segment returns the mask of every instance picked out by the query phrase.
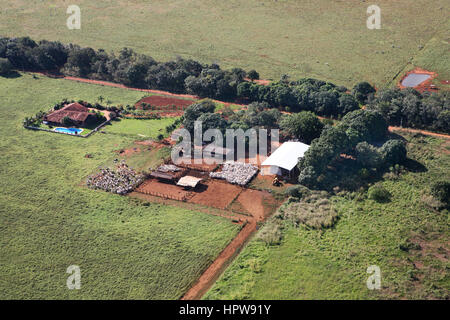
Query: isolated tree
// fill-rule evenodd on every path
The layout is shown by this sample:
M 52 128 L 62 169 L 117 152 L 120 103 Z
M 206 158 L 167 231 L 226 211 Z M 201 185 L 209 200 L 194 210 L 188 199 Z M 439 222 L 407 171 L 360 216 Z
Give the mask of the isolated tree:
M 381 154 L 376 147 L 371 145 L 366 142 L 361 142 L 356 145 L 356 159 L 359 164 L 363 167 L 368 168 L 377 168 L 381 166 L 383 160 Z
M 353 95 L 357 100 L 360 104 L 365 104 L 370 94 L 374 94 L 376 91 L 374 87 L 367 82 L 360 82 L 353 87 L 352 92 Z
M 280 128 L 291 136 L 300 140 L 308 144 L 310 144 L 312 140 L 319 137 L 323 129 L 324 125 L 314 113 L 307 111 L 301 111 L 303 112 L 283 116 L 280 122 Z
M 448 205 L 450 204 L 450 182 L 448 181 L 437 181 L 432 184 L 431 189 L 431 194 L 438 200 Z
M 407 151 L 405 145 L 402 141 L 396 139 L 392 139 L 384 143 L 380 150 L 383 156 L 383 160 L 386 165 L 390 165 L 401 164 L 406 160 Z
M 256 70 L 253 69 L 249 71 L 247 75 L 248 77 L 251 81 L 258 80 L 259 80 L 260 75 L 259 74 Z

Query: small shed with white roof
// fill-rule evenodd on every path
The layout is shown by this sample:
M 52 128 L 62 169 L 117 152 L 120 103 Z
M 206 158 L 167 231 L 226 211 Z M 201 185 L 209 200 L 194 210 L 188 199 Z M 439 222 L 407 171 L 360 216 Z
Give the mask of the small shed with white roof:
M 309 148 L 310 146 L 306 144 L 299 142 L 290 141 L 284 143 L 273 152 L 261 165 L 261 175 L 288 175 L 291 177 L 296 168 L 299 159 L 303 157 L 305 153 Z

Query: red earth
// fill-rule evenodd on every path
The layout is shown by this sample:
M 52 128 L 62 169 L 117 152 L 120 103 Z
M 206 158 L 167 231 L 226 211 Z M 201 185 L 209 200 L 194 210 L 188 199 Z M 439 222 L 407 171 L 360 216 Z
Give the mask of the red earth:
M 136 103 L 136 107 L 141 107 L 141 103 L 145 103 L 149 104 L 154 107 L 161 107 L 160 110 L 171 110 L 171 107 L 174 106 L 179 107 L 175 110 L 182 110 L 189 106 L 197 101 L 192 100 L 182 99 L 181 99 L 173 97 L 165 96 L 154 95 L 152 96 L 146 97 Z

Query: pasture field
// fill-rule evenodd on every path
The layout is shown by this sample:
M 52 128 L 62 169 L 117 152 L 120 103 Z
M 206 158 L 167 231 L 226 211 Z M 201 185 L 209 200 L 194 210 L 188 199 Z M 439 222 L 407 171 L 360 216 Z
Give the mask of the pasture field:
M 165 130 L 166 126 L 173 124 L 176 118 L 163 118 L 161 119 L 151 119 L 147 120 L 141 119 L 120 119 L 120 121 L 114 121 L 112 126 L 108 126 L 105 130 L 107 133 L 116 135 L 127 136 L 133 138 L 137 140 L 148 139 L 156 139 L 159 134 L 167 135 Z
M 48 107 L 64 98 L 81 99 L 94 102 L 100 94 L 114 104 L 130 104 L 138 101 L 142 93 L 122 89 L 96 86 L 38 76 L 37 80 L 27 73 L 17 78 L 0 78 L 0 136 L 0 189 L 0 299 L 179 299 L 237 233 L 240 228 L 228 220 L 190 209 L 147 202 L 89 189 L 83 186 L 86 177 L 118 155 L 112 151 L 128 147 L 136 140 L 134 136 L 95 133 L 88 139 L 28 130 L 22 128 L 22 119 Z M 81 270 L 81 290 L 68 290 L 66 286 L 67 275 L 66 270 L 70 265 L 78 265 Z M 93 158 L 84 158 L 89 153 Z
M 292 78 L 309 77 L 332 81 L 340 85 L 351 86 L 360 81 L 368 81 L 379 87 L 392 84 L 392 80 L 413 62 L 417 67 L 430 68 L 439 74 L 448 72 L 449 53 L 447 20 L 450 2 L 443 0 L 428 1 L 424 0 L 378 0 L 375 4 L 381 8 L 381 30 L 369 30 L 366 26 L 368 1 L 292 0 L 279 1 L 265 0 L 228 1 L 210 0 L 156 0 L 151 2 L 140 0 L 116 0 L 104 1 L 80 0 L 76 3 L 81 8 L 82 20 L 81 30 L 69 30 L 66 26 L 68 4 L 64 2 L 43 3 L 39 0 L 18 0 L 13 2 L 0 0 L 0 34 L 7 36 L 29 36 L 35 39 L 57 40 L 116 51 L 123 47 L 129 47 L 163 61 L 179 56 L 195 59 L 205 63 L 219 62 L 224 68 L 239 67 L 258 70 L 262 78 L 279 79 L 282 74 L 289 74 Z
M 409 157 L 426 166 L 426 171 L 406 173 L 396 180 L 386 179 L 382 183 L 393 195 L 390 203 L 379 203 L 369 200 L 362 194 L 354 199 L 343 196 L 335 196 L 330 199 L 338 211 L 339 219 L 334 227 L 325 231 L 309 230 L 302 226 L 296 227 L 285 221 L 282 244 L 269 246 L 256 236 L 204 297 L 206 299 L 377 299 L 381 298 L 420 299 L 449 299 L 450 281 L 448 272 L 449 244 L 448 209 L 439 212 L 431 208 L 430 186 L 433 181 L 450 178 L 450 141 L 436 138 L 403 134 L 408 141 Z M 381 290 L 368 290 L 365 284 L 369 275 L 366 271 L 369 265 L 378 265 L 381 270 Z

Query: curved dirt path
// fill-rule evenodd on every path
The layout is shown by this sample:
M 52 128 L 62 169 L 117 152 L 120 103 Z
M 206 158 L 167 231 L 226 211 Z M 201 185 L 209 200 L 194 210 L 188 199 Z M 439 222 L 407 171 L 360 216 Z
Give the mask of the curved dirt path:
M 125 86 L 125 85 L 107 81 L 99 80 L 95 80 L 77 77 L 70 76 L 66 76 L 57 76 L 57 78 L 79 82 L 105 86 L 113 87 L 138 91 L 157 94 L 168 96 L 181 98 L 185 98 L 197 100 L 202 99 L 201 97 L 195 95 L 185 94 L 179 94 L 173 93 L 166 91 L 151 89 L 144 89 Z M 234 102 L 228 102 L 212 99 L 211 100 L 216 103 L 220 103 L 226 106 L 232 105 L 236 105 L 245 107 L 248 105 Z M 45 76 L 52 76 L 46 73 L 45 73 L 33 72 L 38 73 Z
M 201 276 L 197 281 L 185 294 L 180 300 L 197 300 L 201 298 L 215 282 L 232 260 L 249 239 L 252 234 L 256 231 L 256 222 L 254 218 L 245 225 L 239 233 L 227 246 Z
M 388 128 L 390 132 L 399 131 L 404 131 L 412 133 L 419 133 L 424 135 L 438 137 L 448 139 L 450 139 L 450 135 L 443 134 L 439 133 L 432 132 L 424 130 L 408 128 L 398 127 L 393 126 L 389 126 Z

